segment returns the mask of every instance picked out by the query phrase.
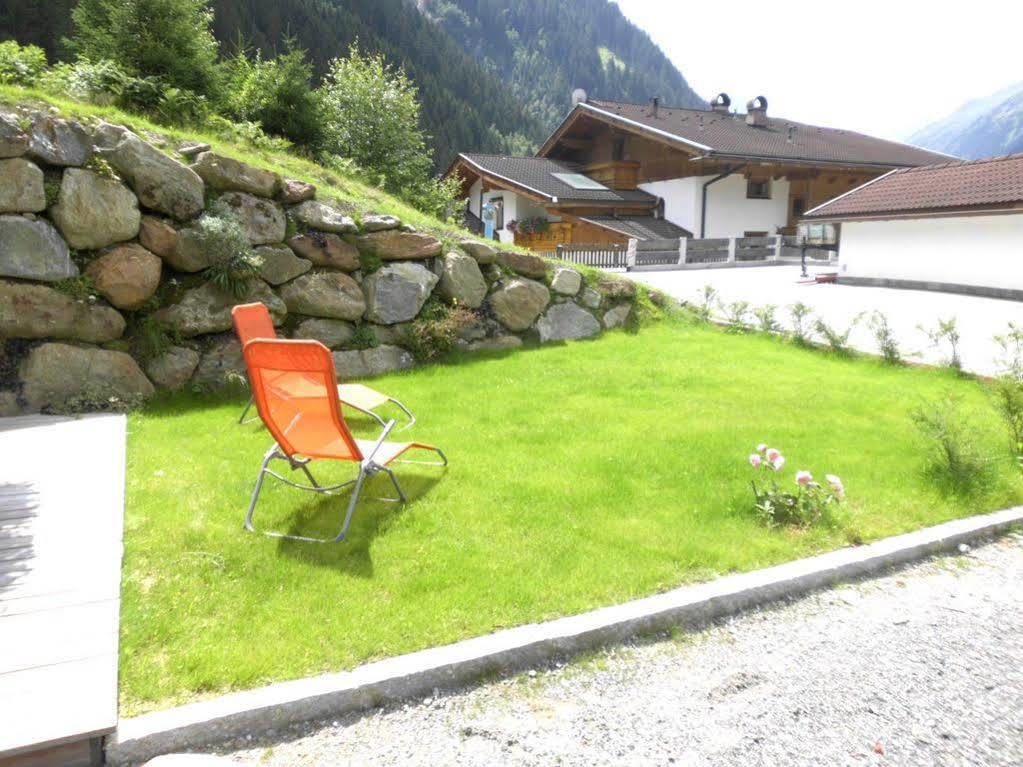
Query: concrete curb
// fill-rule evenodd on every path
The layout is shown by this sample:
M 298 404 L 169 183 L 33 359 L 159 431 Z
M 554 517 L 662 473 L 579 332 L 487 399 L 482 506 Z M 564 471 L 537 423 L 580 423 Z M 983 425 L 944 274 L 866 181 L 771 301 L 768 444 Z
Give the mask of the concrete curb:
M 958 545 L 998 534 L 1023 523 L 1023 506 L 950 522 L 862 546 L 845 549 L 749 573 L 740 574 L 545 623 L 527 625 L 362 666 L 354 670 L 285 682 L 124 720 L 107 748 L 108 764 L 120 765 L 143 762 L 157 755 L 202 747 L 216 742 L 293 723 L 331 717 L 403 699 L 428 695 L 434 690 L 466 685 L 486 675 L 514 673 L 547 660 L 675 626 L 701 623 L 751 607 L 875 573 L 935 554 L 955 549 Z

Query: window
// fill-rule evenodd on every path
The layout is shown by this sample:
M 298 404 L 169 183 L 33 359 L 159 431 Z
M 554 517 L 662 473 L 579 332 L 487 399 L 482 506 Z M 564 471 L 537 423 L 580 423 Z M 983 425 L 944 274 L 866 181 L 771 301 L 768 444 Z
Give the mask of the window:
M 798 217 L 802 215 L 805 211 L 805 200 L 802 198 L 794 198 L 792 205 L 792 213 L 793 217 Z
M 621 161 L 624 159 L 625 145 L 625 138 L 615 138 L 612 147 L 612 161 Z
M 607 190 L 608 188 L 602 184 L 580 173 L 551 173 L 552 176 L 575 189 L 580 190 Z
M 770 199 L 770 180 L 757 180 L 749 179 L 747 182 L 747 199 Z

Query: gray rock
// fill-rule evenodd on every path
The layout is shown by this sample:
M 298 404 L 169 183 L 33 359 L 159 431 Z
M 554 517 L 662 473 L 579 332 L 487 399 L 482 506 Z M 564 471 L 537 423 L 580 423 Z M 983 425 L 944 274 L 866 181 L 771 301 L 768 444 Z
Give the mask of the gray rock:
M 314 199 L 316 194 L 316 187 L 312 184 L 298 180 L 292 179 L 283 179 L 278 198 L 282 203 L 289 205 L 293 205 L 309 200 Z
M 50 338 L 97 343 L 104 343 L 121 337 L 125 328 L 125 321 L 119 312 L 105 305 L 74 299 L 67 295 L 44 285 L 0 280 L 0 338 Z
M 131 402 L 154 394 L 154 387 L 131 356 L 122 352 L 89 347 L 82 347 L 59 343 L 45 343 L 33 349 L 21 366 L 22 395 L 30 411 L 67 407 L 76 403 L 87 404 L 101 404 L 113 397 L 125 402 Z
M 360 266 L 359 252 L 355 246 L 347 242 L 336 234 L 312 231 L 289 238 L 287 244 L 296 254 L 307 259 L 316 265 L 351 272 L 358 270 Z
M 8 115 L 0 115 L 0 158 L 8 158 L 19 157 L 27 152 L 29 144 L 28 134 L 21 130 L 15 119 Z
M 94 136 L 97 151 L 126 180 L 145 207 L 186 222 L 200 214 L 204 206 L 204 182 L 194 171 L 150 145 L 133 133 L 122 127 L 104 123 L 96 129 Z
M 172 346 L 165 352 L 149 361 L 146 366 L 145 371 L 152 382 L 161 387 L 174 391 L 182 389 L 190 380 L 200 361 L 200 354 L 191 348 L 179 346 Z
M 607 311 L 604 315 L 604 326 L 609 329 L 624 326 L 629 319 L 633 308 L 631 304 L 621 304 Z
M 400 323 L 393 325 L 388 325 L 370 324 L 366 326 L 371 328 L 379 344 L 400 346 L 404 347 L 408 345 L 408 335 L 410 328 L 410 323 Z
M 253 166 L 206 150 L 198 156 L 191 167 L 211 188 L 221 191 L 239 191 L 262 197 L 273 197 L 281 186 L 281 177 L 276 173 Z
M 439 280 L 437 276 L 420 264 L 407 262 L 386 265 L 363 280 L 363 289 L 366 296 L 367 310 L 366 315 L 368 319 L 379 324 L 388 325 L 409 321 L 416 317 Z
M 527 253 L 501 251 L 497 257 L 497 261 L 504 266 L 517 274 L 534 279 L 543 279 L 546 275 L 547 262 L 543 258 Z
M 598 335 L 601 331 L 601 324 L 590 312 L 570 301 L 551 306 L 547 311 L 537 322 L 537 328 L 539 332 L 541 342 L 580 339 Z
M 0 418 L 14 417 L 22 414 L 22 408 L 18 400 L 17 393 L 9 390 L 0 391 Z
M 630 280 L 611 277 L 600 278 L 596 287 L 603 296 L 612 300 L 627 299 L 633 299 L 636 295 L 636 284 Z
M 340 320 L 317 318 L 312 318 L 301 321 L 293 332 L 292 337 L 298 339 L 314 339 L 331 348 L 338 348 L 349 342 L 355 334 L 355 327 L 352 323 Z
M 580 273 L 574 269 L 563 267 L 558 267 L 555 270 L 551 283 L 551 289 L 555 292 L 563 295 L 572 296 L 577 295 L 582 285 L 582 278 Z
M 49 222 L 42 219 L 30 220 L 21 216 L 3 215 L 0 219 L 0 275 L 42 281 L 56 281 L 78 275 L 78 270 L 71 260 L 69 248 L 57 231 Z
M 388 215 L 369 214 L 362 217 L 360 222 L 362 231 L 367 232 L 374 232 L 400 228 L 402 224 L 401 220 L 394 216 Z
M 29 136 L 28 154 L 39 161 L 56 166 L 82 166 L 92 156 L 92 143 L 86 130 L 79 123 L 48 115 L 40 115 L 34 120 Z
M 70 246 L 77 249 L 96 249 L 135 238 L 139 232 L 141 217 L 136 197 L 127 187 L 115 179 L 107 178 L 86 169 L 70 168 L 64 172 L 57 203 L 50 209 L 50 216 Z
M 0 213 L 40 212 L 46 208 L 43 172 L 36 164 L 22 158 L 0 160 Z
M 177 146 L 177 152 L 184 157 L 189 158 L 193 158 L 205 152 L 210 151 L 211 147 L 208 143 L 199 143 L 191 141 L 185 141 Z
M 230 210 L 241 227 L 250 244 L 256 245 L 283 242 L 285 236 L 287 223 L 284 211 L 278 203 L 241 192 L 225 192 L 219 199 Z
M 266 305 L 276 326 L 282 323 L 288 311 L 285 304 L 261 279 L 252 279 L 246 295 L 238 297 L 209 283 L 187 290 L 179 302 L 155 312 L 155 317 L 185 337 L 222 332 L 232 328 L 231 310 L 235 305 L 259 301 Z
M 281 296 L 285 302 L 289 312 L 307 316 L 355 321 L 361 319 L 366 309 L 366 302 L 361 288 L 351 277 L 341 272 L 314 270 L 301 276 L 281 287 Z
M 471 308 L 479 308 L 485 299 L 488 288 L 476 260 L 469 256 L 453 250 L 445 256 L 440 265 L 441 271 L 439 285 L 439 291 L 442 296 L 452 302 Z
M 159 236 L 165 238 L 161 245 L 161 251 L 156 251 L 168 265 L 179 271 L 192 273 L 200 271 L 211 265 L 211 260 L 207 252 L 202 238 L 197 228 L 190 226 L 176 231 L 173 238 L 174 246 L 168 251 L 163 249 L 172 239 L 166 231 L 162 230 Z M 143 242 L 149 240 L 148 236 Z
M 258 246 L 254 250 L 256 255 L 261 258 L 260 275 L 265 281 L 275 286 L 286 282 L 309 271 L 313 265 L 310 261 L 296 256 L 290 247 L 282 244 Z
M 516 336 L 508 334 L 492 337 L 464 343 L 464 350 L 468 352 L 491 351 L 500 351 L 520 348 L 523 344 L 522 339 Z
M 113 248 L 91 262 L 85 272 L 102 296 L 117 308 L 124 310 L 133 310 L 141 308 L 155 292 L 158 287 L 161 275 L 162 260 L 137 243 L 128 243 Z
M 416 260 L 436 257 L 441 254 L 442 244 L 437 238 L 426 234 L 396 230 L 388 230 L 361 235 L 355 238 L 356 245 L 360 251 L 384 260 Z
M 586 307 L 592 309 L 596 309 L 600 307 L 602 302 L 602 298 L 601 294 L 592 288 L 585 287 L 579 297 L 579 301 Z
M 465 251 L 476 260 L 479 264 L 491 264 L 496 262 L 498 253 L 497 248 L 485 242 L 469 239 L 458 240 L 458 246 Z
M 514 331 L 524 331 L 531 326 L 550 301 L 550 293 L 546 286 L 535 281 L 523 278 L 512 278 L 490 295 L 489 302 L 495 317 L 507 328 Z
M 404 370 L 412 368 L 415 363 L 413 356 L 405 350 L 395 346 L 383 345 L 370 349 L 334 352 L 335 367 L 340 379 L 362 378 L 371 377 L 398 370 Z
M 246 369 L 241 345 L 234 336 L 226 335 L 215 339 L 202 357 L 192 377 L 192 384 L 200 388 L 213 388 L 238 384 L 246 380 Z
M 357 226 L 352 218 L 329 206 L 313 200 L 307 200 L 291 209 L 290 213 L 294 220 L 309 228 L 326 232 L 341 233 L 352 233 L 357 231 Z

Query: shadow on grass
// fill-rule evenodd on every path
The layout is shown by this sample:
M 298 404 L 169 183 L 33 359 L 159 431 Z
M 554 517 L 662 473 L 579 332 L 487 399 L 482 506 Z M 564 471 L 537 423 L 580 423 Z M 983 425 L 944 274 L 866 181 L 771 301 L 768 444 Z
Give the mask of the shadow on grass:
M 370 549 L 376 537 L 385 534 L 409 505 L 424 497 L 443 479 L 446 472 L 441 469 L 432 469 L 430 476 L 406 474 L 402 476 L 398 468 L 398 478 L 409 501 L 405 504 L 383 500 L 396 494 L 387 476 L 379 473 L 364 485 L 346 539 L 342 542 L 315 543 L 283 538 L 278 542 L 278 551 L 280 555 L 361 578 L 373 578 L 374 570 Z M 333 496 L 317 496 L 292 517 L 287 534 L 332 539 L 340 531 L 351 495 L 350 489 Z

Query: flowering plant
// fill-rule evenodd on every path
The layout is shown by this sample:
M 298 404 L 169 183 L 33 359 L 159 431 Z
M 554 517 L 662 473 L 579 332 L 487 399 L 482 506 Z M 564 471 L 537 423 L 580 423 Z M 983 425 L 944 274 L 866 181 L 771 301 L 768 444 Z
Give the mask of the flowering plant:
M 845 488 L 840 478 L 832 474 L 825 475 L 826 487 L 816 482 L 809 471 L 801 470 L 796 472 L 794 480 L 796 487 L 795 492 L 782 491 L 779 487 L 777 478 L 786 464 L 785 456 L 777 449 L 761 443 L 749 457 L 749 463 L 761 478 L 754 478 L 751 483 L 755 498 L 755 508 L 765 519 L 769 525 L 792 524 L 807 527 L 819 519 L 827 507 L 843 500 L 845 496 Z

